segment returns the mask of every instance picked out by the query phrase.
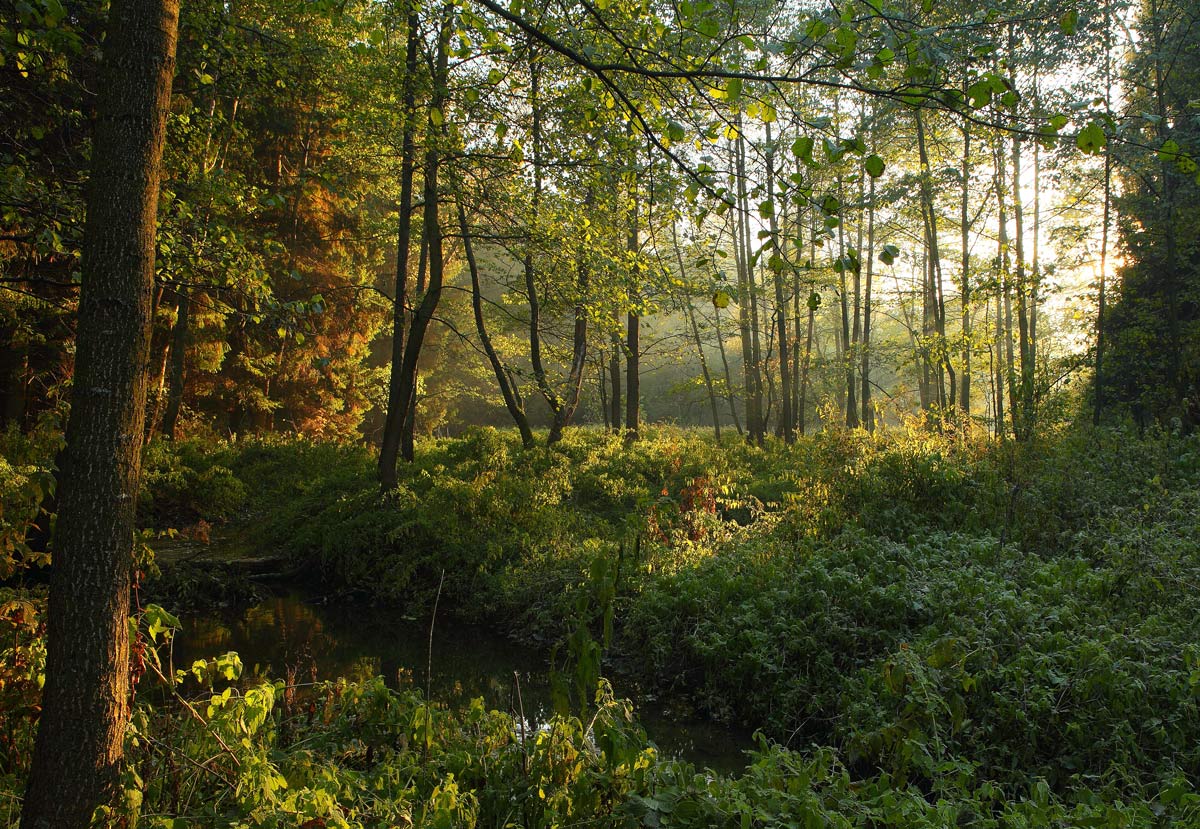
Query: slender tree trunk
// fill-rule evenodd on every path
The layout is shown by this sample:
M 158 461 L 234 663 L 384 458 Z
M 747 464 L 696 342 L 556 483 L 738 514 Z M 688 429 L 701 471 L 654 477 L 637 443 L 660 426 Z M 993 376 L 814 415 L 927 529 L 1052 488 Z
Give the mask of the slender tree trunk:
M 482 303 L 482 295 L 478 269 L 466 213 L 461 200 L 461 192 L 457 204 L 458 220 L 471 280 L 472 298 L 472 308 L 478 337 L 495 376 L 505 404 L 521 436 L 523 446 L 530 449 L 535 442 L 526 414 L 512 386 L 487 332 Z
M 626 399 L 625 438 L 627 443 L 635 441 L 639 438 L 640 394 L 640 318 L 637 308 L 639 297 L 636 283 L 631 291 L 632 306 L 627 314 L 626 349 Z M 632 195 L 632 211 L 628 242 L 628 249 L 632 259 L 637 256 L 640 246 L 638 222 L 637 195 L 636 187 Z M 635 272 L 632 279 L 638 279 Z
M 611 333 L 611 346 L 609 366 L 610 384 L 612 395 L 610 403 L 611 419 L 611 427 L 614 433 L 620 434 L 622 430 L 622 417 L 623 413 L 622 402 L 621 358 L 623 350 L 620 334 L 615 330 Z M 620 323 L 614 320 L 615 324 Z
M 402 398 L 404 349 L 409 259 L 413 211 L 413 192 L 416 157 L 415 138 L 417 62 L 420 45 L 418 13 L 414 4 L 407 17 L 406 64 L 404 87 L 404 121 L 402 129 L 400 195 L 393 308 L 393 330 L 388 399 L 378 470 L 381 486 L 384 491 L 394 489 L 397 483 L 396 465 L 412 397 Z
M 781 408 L 779 418 L 779 432 L 786 443 L 794 442 L 792 407 L 792 380 L 789 362 L 789 339 L 787 325 L 787 304 L 785 299 L 784 284 L 785 254 L 781 243 L 775 208 L 775 153 L 770 124 L 766 124 L 767 153 L 766 157 L 768 198 L 773 206 L 769 218 L 772 243 L 775 258 L 769 265 L 774 277 L 775 301 L 775 310 L 778 344 Z
M 959 410 L 966 419 L 970 417 L 971 378 L 972 320 L 970 301 L 970 257 L 969 238 L 970 222 L 969 218 L 970 194 L 970 131 L 968 126 L 963 126 L 963 154 L 961 170 L 962 185 L 960 215 L 961 274 L 960 291 L 962 322 L 962 364 L 961 387 L 959 395 Z
M 439 208 L 439 176 L 441 161 L 439 127 L 444 118 L 444 114 L 436 120 L 431 114 L 428 121 L 424 176 L 424 242 L 428 251 L 428 284 L 412 320 L 403 356 L 399 395 L 400 401 L 407 401 L 406 426 L 401 448 L 402 457 L 410 463 L 414 458 L 413 432 L 409 422 L 415 419 L 415 394 L 419 358 L 428 328 L 441 298 L 444 276 L 444 257 Z M 452 28 L 452 6 L 447 5 L 444 10 L 437 45 L 430 112 L 436 111 L 442 114 L 446 99 L 446 80 L 448 73 L 449 40 Z
M 1008 403 L 1011 417 L 1018 406 L 1012 332 L 1012 322 L 1009 239 L 1007 228 L 1007 190 L 1003 152 L 1003 139 L 998 137 L 995 152 L 996 188 L 999 207 L 999 294 L 997 314 L 998 336 L 998 346 L 1001 350 L 1004 377 L 997 387 L 1002 390 L 1007 389 Z M 1005 434 L 1005 427 L 1000 425 L 1000 434 Z M 1003 412 L 1003 404 L 997 410 Z
M 725 385 L 725 398 L 728 405 L 735 428 L 740 437 L 744 436 L 743 428 L 737 410 L 736 401 L 733 392 L 733 383 L 724 343 L 724 337 L 720 321 L 720 310 L 714 306 L 714 325 L 719 354 L 723 370 Z
M 746 213 L 748 200 L 745 165 L 742 150 L 743 139 L 739 136 L 732 145 L 735 167 L 734 171 L 737 206 L 733 218 L 735 229 L 734 237 L 739 286 L 738 307 L 739 332 L 741 339 L 747 440 L 756 444 L 762 444 L 762 400 L 756 353 L 757 332 L 753 318 L 756 310 L 754 306 L 753 274 L 750 264 L 750 246 Z
M 550 382 L 544 366 L 541 345 L 541 313 L 533 251 L 539 231 L 540 205 L 543 188 L 542 171 L 542 152 L 541 105 L 539 99 L 541 68 L 535 53 L 530 60 L 530 96 L 529 101 L 532 119 L 531 134 L 533 178 L 533 188 L 531 202 L 531 229 L 529 243 L 524 259 L 524 274 L 530 313 L 529 328 L 530 358 L 536 383 L 551 412 L 551 424 L 547 441 L 549 446 L 561 440 L 563 428 L 573 412 L 578 398 L 581 383 L 586 342 L 586 318 L 579 303 L 576 308 L 573 354 L 568 380 L 568 400 L 561 400 Z
M 841 319 L 840 344 L 840 355 L 845 372 L 845 385 L 842 391 L 846 428 L 854 428 L 858 427 L 858 409 L 856 399 L 856 381 L 850 317 L 850 305 L 848 291 L 847 272 L 852 270 L 845 243 L 844 223 L 839 223 L 838 229 L 839 269 L 839 288 Z M 839 199 L 842 192 L 842 183 L 839 176 L 838 185 Z
M 603 358 L 603 353 L 597 361 L 598 390 L 603 426 L 607 433 L 610 429 L 610 417 L 606 384 L 605 368 Z
M 180 287 L 178 291 L 177 315 L 174 327 L 167 391 L 167 404 L 162 426 L 163 436 L 169 440 L 174 440 L 184 390 L 186 349 L 189 336 L 190 297 L 187 289 Z
M 685 296 L 681 303 L 686 313 L 702 371 L 702 376 L 705 386 L 710 406 L 715 438 L 719 443 L 721 435 L 720 420 L 717 399 L 704 350 L 699 328 L 696 320 L 695 311 L 690 297 Z M 682 250 L 679 242 L 675 224 L 671 223 L 672 242 L 680 272 L 680 280 L 686 283 L 686 270 Z
M 815 313 L 818 306 L 818 296 L 814 291 L 810 296 L 808 302 L 808 312 L 806 334 L 806 342 L 803 361 L 801 368 L 800 386 L 798 412 L 798 430 L 800 435 L 804 435 L 806 431 L 806 402 L 809 374 L 814 336 Z
M 875 427 L 874 411 L 871 402 L 870 365 L 872 305 L 873 270 L 875 257 L 875 180 L 872 176 L 870 183 L 868 210 L 867 255 L 866 262 L 867 266 L 863 302 L 863 317 L 861 379 L 861 404 L 862 410 L 861 423 L 869 432 L 873 432 Z
M 1098 304 L 1096 324 L 1096 342 L 1093 425 L 1098 426 L 1102 419 L 1104 404 L 1104 385 L 1103 362 L 1105 345 L 1104 334 L 1104 320 L 1106 309 L 1106 274 L 1111 202 L 1111 174 L 1112 164 L 1111 147 L 1106 144 L 1105 151 L 1102 233 L 1101 243 Z M 1110 3 L 1106 1 L 1104 11 L 1104 65 L 1106 114 L 1110 110 L 1112 97 L 1111 30 L 1112 24 Z
M 97 806 L 113 803 L 119 793 L 123 743 L 130 710 L 129 600 L 133 565 L 133 537 L 146 405 L 157 208 L 165 127 L 175 63 L 178 5 L 177 0 L 112 0 L 98 98 L 87 207 L 71 407 L 62 466 L 48 614 L 46 684 L 20 824 L 28 829 L 88 826 Z
M 1028 437 L 1033 427 L 1034 364 L 1030 338 L 1028 299 L 1029 293 L 1025 264 L 1023 200 L 1021 193 L 1021 171 L 1022 153 L 1020 136 L 1014 133 L 1012 137 L 1011 156 L 1013 168 L 1012 191 L 1015 234 L 1015 289 L 1017 301 L 1019 366 L 1020 373 L 1019 377 L 1018 410 L 1014 410 L 1014 433 L 1019 439 Z M 1009 26 L 1009 65 L 1015 65 L 1015 27 Z
M 929 293 L 928 302 L 933 315 L 933 326 L 936 336 L 938 375 L 937 398 L 944 417 L 947 411 L 954 407 L 956 394 L 956 381 L 954 369 L 950 361 L 946 332 L 946 319 L 940 251 L 932 184 L 932 173 L 927 151 L 923 120 L 919 111 L 915 115 L 917 131 L 918 149 L 922 169 L 921 186 L 922 199 L 924 206 L 928 253 Z M 949 385 L 949 395 L 947 398 L 947 381 Z

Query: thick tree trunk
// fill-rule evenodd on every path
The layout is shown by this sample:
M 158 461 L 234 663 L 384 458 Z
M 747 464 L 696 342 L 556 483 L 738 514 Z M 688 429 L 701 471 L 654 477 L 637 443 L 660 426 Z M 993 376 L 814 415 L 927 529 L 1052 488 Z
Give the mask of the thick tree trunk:
M 98 100 L 85 232 L 72 403 L 62 467 L 48 615 L 46 681 L 31 770 L 22 813 L 22 827 L 88 827 L 95 808 L 113 801 L 119 790 L 119 774 L 129 710 L 129 599 L 133 560 L 132 546 L 146 403 L 157 210 L 162 152 L 174 65 L 178 12 L 178 0 L 114 0 L 111 7 Z

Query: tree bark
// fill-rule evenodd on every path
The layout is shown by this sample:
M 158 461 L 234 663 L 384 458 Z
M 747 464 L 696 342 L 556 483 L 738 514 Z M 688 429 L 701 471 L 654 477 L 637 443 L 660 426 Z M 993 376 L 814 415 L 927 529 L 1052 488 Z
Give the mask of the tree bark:
M 174 69 L 179 8 L 177 0 L 113 0 L 105 43 L 87 205 L 72 403 L 63 458 L 48 614 L 46 684 L 21 823 L 27 829 L 88 826 L 96 807 L 112 803 L 119 792 L 123 741 L 130 711 L 129 600 L 133 561 L 132 546 L 146 403 L 157 209 L 166 118 Z

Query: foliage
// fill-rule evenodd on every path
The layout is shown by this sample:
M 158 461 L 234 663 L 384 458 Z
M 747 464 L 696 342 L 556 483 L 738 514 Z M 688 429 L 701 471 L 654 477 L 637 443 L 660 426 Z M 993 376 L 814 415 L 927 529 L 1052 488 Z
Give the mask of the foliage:
M 377 494 L 372 456 L 360 447 L 303 441 L 179 442 L 150 449 L 150 473 L 180 486 L 156 505 L 200 504 L 214 468 L 242 494 L 232 531 L 248 533 L 251 549 L 281 548 L 328 584 L 420 609 L 445 575 L 442 609 L 560 649 L 576 666 L 564 719 L 526 725 L 477 704 L 453 710 L 376 680 L 293 688 L 282 682 L 228 682 L 240 663 L 226 655 L 173 674 L 161 644 L 176 620 L 153 605 L 144 610 L 134 651 L 142 678 L 130 743 L 126 806 L 152 825 L 179 820 L 210 825 L 413 825 L 784 826 L 790 823 L 851 826 L 1183 825 L 1196 818 L 1197 795 L 1187 782 L 1200 775 L 1200 602 L 1192 588 L 1200 578 L 1200 447 L 1194 437 L 1077 428 L 1016 445 L 918 431 L 873 435 L 829 431 L 788 446 L 721 445 L 683 430 L 657 429 L 631 450 L 612 438 L 578 429 L 554 448 L 522 451 L 516 435 L 486 429 L 426 446 L 393 493 Z M 661 760 L 605 685 L 595 705 L 580 705 L 602 671 L 715 717 L 755 723 L 768 737 L 736 780 Z M 3 599 L 4 787 L 16 792 L 27 762 L 41 676 L 41 598 L 9 592 Z

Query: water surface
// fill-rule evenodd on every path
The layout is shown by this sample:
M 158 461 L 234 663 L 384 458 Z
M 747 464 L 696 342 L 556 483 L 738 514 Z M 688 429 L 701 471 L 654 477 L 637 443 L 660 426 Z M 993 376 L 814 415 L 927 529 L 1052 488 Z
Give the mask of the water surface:
M 363 679 L 380 674 L 393 688 L 408 684 L 428 685 L 433 699 L 455 707 L 481 696 L 488 707 L 512 713 L 535 725 L 550 717 L 549 667 L 543 656 L 487 629 L 439 621 L 434 625 L 431 644 L 429 620 L 419 621 L 385 609 L 321 604 L 297 591 L 281 593 L 243 610 L 188 615 L 183 618 L 184 629 L 176 639 L 174 655 L 177 666 L 232 650 L 240 655 L 247 673 L 304 682 L 336 678 Z M 749 730 L 720 726 L 639 700 L 614 680 L 617 696 L 633 696 L 638 717 L 661 753 L 729 774 L 745 766 L 744 751 L 752 747 Z

